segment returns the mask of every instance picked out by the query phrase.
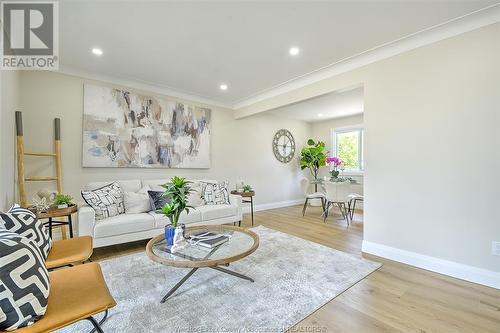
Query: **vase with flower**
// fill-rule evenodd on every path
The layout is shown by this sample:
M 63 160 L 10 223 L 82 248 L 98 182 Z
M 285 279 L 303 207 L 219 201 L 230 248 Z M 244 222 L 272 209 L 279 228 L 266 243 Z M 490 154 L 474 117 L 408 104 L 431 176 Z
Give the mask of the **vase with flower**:
M 339 175 L 341 170 L 343 170 L 344 162 L 339 158 L 335 156 L 331 157 L 328 157 L 326 160 L 327 164 L 331 167 L 330 173 L 331 177 L 330 181 L 339 181 Z

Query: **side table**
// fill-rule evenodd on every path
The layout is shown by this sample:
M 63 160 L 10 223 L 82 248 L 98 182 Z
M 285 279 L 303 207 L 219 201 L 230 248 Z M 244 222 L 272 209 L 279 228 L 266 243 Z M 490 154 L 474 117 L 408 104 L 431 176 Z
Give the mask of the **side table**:
M 235 190 L 231 191 L 231 194 L 238 195 L 240 195 L 242 198 L 242 202 L 245 203 L 250 203 L 251 207 L 251 213 L 252 227 L 254 224 L 254 213 L 253 202 L 253 198 L 255 195 L 255 191 L 241 192 Z M 249 198 L 251 199 L 246 199 L 245 201 L 245 198 Z
M 68 225 L 69 228 L 70 238 L 73 238 L 72 218 L 71 215 L 77 212 L 77 205 L 73 205 L 66 208 L 51 208 L 45 212 L 35 213 L 39 219 L 48 219 L 48 222 L 44 223 L 44 225 L 48 225 L 49 231 L 49 235 L 52 239 L 52 227 L 63 226 Z M 58 218 L 60 217 L 66 217 L 68 221 L 53 221 L 53 218 Z M 66 239 L 65 229 L 62 229 L 63 239 Z

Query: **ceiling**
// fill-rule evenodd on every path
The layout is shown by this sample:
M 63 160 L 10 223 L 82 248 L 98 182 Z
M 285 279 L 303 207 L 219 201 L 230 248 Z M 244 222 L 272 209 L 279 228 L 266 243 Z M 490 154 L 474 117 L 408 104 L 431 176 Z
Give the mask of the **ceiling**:
M 277 116 L 309 122 L 316 122 L 363 113 L 364 109 L 363 87 L 359 87 L 351 90 L 335 92 L 330 93 L 317 97 L 306 100 L 268 111 L 268 113 L 273 114 Z
M 301 76 L 367 50 L 485 7 L 496 2 L 487 0 L 453 1 L 328 1 L 188 1 L 67 1 L 60 1 L 60 66 L 63 71 L 81 71 L 151 85 L 231 105 Z M 298 46 L 301 52 L 294 58 L 287 52 L 291 46 Z M 90 52 L 93 47 L 100 47 L 104 53 L 99 58 Z M 227 91 L 219 90 L 220 83 L 227 83 Z

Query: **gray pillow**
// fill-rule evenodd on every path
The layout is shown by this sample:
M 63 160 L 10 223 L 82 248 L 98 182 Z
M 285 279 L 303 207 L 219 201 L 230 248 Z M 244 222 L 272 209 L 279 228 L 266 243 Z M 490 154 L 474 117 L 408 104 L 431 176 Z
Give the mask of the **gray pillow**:
M 14 330 L 21 327 L 28 326 L 45 314 L 47 308 L 49 293 L 49 278 L 42 253 L 38 247 L 33 241 L 14 232 L 0 229 L 0 330 Z
M 161 210 L 161 209 L 165 204 L 170 202 L 170 198 L 169 198 L 165 196 L 163 191 L 148 191 L 149 198 L 152 210 Z

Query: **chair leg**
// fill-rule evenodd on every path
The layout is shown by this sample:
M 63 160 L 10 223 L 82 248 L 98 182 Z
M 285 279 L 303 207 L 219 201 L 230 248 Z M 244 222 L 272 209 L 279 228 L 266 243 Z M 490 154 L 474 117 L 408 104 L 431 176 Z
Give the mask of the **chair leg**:
M 321 198 L 321 201 L 323 212 L 325 211 L 326 198 Z
M 106 321 L 108 314 L 108 309 L 106 309 L 103 317 L 100 321 L 98 321 L 93 317 L 92 316 L 85 319 L 90 321 L 94 327 L 90 332 L 91 333 L 97 332 L 100 333 L 104 333 L 104 332 L 101 327 L 102 324 Z
M 352 221 L 354 213 L 357 200 L 358 199 L 354 199 L 353 201 L 353 205 L 351 211 L 351 221 Z
M 324 211 L 324 222 L 326 222 L 326 220 L 329 214 L 329 209 L 331 204 L 332 203 L 328 201 L 326 205 L 326 207 Z
M 303 208 L 302 212 L 303 214 L 304 217 L 305 215 L 305 213 L 308 201 L 308 198 L 306 198 Z

